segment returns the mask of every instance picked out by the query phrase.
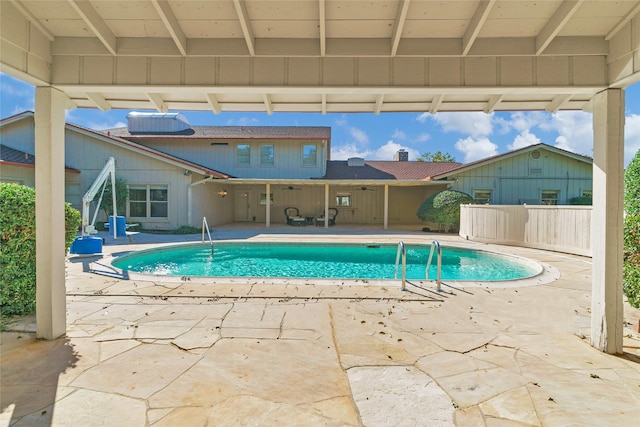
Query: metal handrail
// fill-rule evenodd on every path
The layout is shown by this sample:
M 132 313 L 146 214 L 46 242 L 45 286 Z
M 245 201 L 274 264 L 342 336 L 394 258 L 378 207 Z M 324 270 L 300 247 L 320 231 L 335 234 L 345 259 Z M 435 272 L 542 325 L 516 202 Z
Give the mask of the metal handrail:
M 426 280 L 429 281 L 429 270 L 431 263 L 433 254 L 435 248 L 437 251 L 437 290 L 441 292 L 441 274 L 442 254 L 441 247 L 438 241 L 434 240 L 431 245 L 431 248 L 426 269 L 425 274 Z
M 214 253 L 214 245 L 211 236 L 209 228 L 206 217 L 203 217 L 202 226 L 202 242 L 204 242 L 205 231 L 205 229 L 207 233 L 210 241 L 211 247 L 211 254 L 213 257 Z
M 400 257 L 402 261 L 402 265 L 401 290 L 404 291 L 406 290 L 406 248 L 404 242 L 400 241 L 398 244 L 395 266 L 394 279 L 397 279 L 398 270 L 400 259 Z

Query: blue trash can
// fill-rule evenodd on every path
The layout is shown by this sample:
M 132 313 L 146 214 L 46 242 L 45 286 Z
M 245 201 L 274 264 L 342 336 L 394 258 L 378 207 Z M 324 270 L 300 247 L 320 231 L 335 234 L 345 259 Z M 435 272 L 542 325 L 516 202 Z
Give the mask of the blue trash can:
M 116 237 L 126 237 L 126 220 L 124 216 L 117 216 L 115 217 L 116 227 Z M 109 234 L 113 236 L 113 221 L 114 217 L 110 215 L 109 220 L 109 230 L 110 230 Z

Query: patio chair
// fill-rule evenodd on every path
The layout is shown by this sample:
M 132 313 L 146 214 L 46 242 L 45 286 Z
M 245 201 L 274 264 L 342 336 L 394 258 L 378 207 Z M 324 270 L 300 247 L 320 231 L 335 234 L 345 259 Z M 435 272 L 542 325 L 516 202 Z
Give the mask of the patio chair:
M 288 225 L 298 225 L 302 226 L 307 224 L 306 218 L 300 217 L 300 213 L 298 208 L 294 207 L 288 207 L 284 209 L 286 221 Z
M 335 225 L 335 219 L 338 214 L 338 210 L 335 208 L 329 208 L 328 225 L 330 225 L 328 226 Z M 323 226 L 325 225 L 325 221 L 324 212 L 322 215 L 315 220 L 315 225 L 318 226 Z

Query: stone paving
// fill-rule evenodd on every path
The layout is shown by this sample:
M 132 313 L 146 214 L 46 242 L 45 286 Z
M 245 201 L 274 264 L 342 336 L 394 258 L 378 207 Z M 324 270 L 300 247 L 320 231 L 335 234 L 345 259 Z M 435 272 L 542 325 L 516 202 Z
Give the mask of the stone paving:
M 624 355 L 606 355 L 589 346 L 591 259 L 530 249 L 471 243 L 452 235 L 429 235 L 409 230 L 388 231 L 332 227 L 329 231 L 313 227 L 290 229 L 229 226 L 214 230 L 214 239 L 395 242 L 425 242 L 437 237 L 442 243 L 493 250 L 537 260 L 545 267 L 542 276 L 501 288 L 479 283 L 445 288 L 439 294 L 432 283 L 414 283 L 404 293 L 396 281 L 251 280 L 120 277 L 109 267 L 110 256 L 167 243 L 198 240 L 201 236 L 136 235 L 133 240 L 107 238 L 103 257 L 69 257 L 67 265 L 67 335 L 54 341 L 35 340 L 33 319 L 17 319 L 2 336 L 1 355 L 0 426 L 474 426 L 640 426 L 640 335 L 629 327 L 640 318 L 640 312 L 625 305 Z

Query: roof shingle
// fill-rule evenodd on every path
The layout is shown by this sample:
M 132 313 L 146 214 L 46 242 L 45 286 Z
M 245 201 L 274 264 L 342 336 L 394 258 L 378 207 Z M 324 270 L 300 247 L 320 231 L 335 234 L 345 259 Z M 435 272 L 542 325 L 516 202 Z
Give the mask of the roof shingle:
M 443 173 L 458 168 L 462 164 L 455 162 L 418 162 L 396 161 L 365 161 L 364 166 L 349 166 L 347 161 L 329 161 L 324 179 L 369 179 L 392 180 L 430 180 L 432 176 Z

